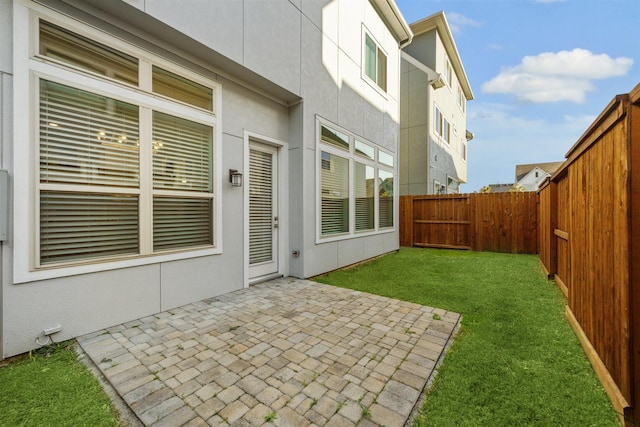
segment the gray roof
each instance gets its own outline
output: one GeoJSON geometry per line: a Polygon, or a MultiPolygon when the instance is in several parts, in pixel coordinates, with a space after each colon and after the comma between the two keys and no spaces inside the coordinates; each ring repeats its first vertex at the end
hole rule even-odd
{"type": "Polygon", "coordinates": [[[524,176],[532,170],[537,167],[543,170],[551,175],[565,162],[560,161],[558,162],[537,163],[531,164],[526,164],[516,165],[515,176],[516,174],[516,181],[520,181],[524,176]]]}

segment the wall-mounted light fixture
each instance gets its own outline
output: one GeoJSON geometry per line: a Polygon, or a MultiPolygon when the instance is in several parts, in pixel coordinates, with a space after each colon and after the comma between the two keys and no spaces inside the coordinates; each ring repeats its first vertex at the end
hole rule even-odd
{"type": "Polygon", "coordinates": [[[240,187],[242,186],[242,182],[243,176],[238,170],[234,169],[229,169],[229,181],[233,187],[240,187]]]}

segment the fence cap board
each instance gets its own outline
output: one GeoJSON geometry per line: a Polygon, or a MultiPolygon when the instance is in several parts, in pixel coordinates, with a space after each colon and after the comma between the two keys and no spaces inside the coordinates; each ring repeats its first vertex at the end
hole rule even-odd
{"type": "Polygon", "coordinates": [[[629,99],[631,103],[635,104],[639,104],[640,102],[640,82],[639,84],[635,86],[635,88],[630,91],[629,95],[629,99]]]}

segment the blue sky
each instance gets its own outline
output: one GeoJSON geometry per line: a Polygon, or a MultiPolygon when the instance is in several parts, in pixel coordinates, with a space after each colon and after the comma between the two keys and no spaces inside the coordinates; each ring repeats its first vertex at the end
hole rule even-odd
{"type": "Polygon", "coordinates": [[[640,81],[640,0],[395,0],[409,24],[444,9],[474,94],[474,99],[468,103],[467,128],[476,135],[469,145],[469,178],[462,191],[473,192],[488,184],[514,182],[515,164],[561,161],[566,153],[615,95],[630,92],[640,81]]]}

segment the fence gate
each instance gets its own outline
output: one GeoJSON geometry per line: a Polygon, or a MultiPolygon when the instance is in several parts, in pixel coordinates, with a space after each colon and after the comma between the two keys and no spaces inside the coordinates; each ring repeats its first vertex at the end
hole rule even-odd
{"type": "Polygon", "coordinates": [[[537,253],[537,210],[538,197],[535,192],[519,192],[515,193],[464,194],[411,196],[400,196],[400,246],[410,246],[475,250],[514,253],[537,253]]]}
{"type": "Polygon", "coordinates": [[[413,245],[421,247],[451,248],[458,249],[471,249],[470,232],[471,222],[469,216],[469,195],[443,195],[438,196],[424,196],[413,198],[413,245]]]}

